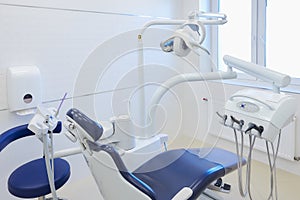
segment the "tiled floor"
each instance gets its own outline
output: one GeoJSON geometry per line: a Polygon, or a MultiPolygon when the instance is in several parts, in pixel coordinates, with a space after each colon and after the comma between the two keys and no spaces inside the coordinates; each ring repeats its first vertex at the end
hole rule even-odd
{"type": "MultiPolygon", "coordinates": [[[[91,175],[82,180],[68,184],[62,188],[59,192],[60,196],[64,197],[70,200],[79,200],[83,199],[96,200],[101,200],[103,199],[91,175]]],[[[268,166],[258,162],[253,162],[252,166],[251,187],[251,191],[253,199],[257,200],[261,200],[266,199],[269,193],[269,180],[270,182],[269,174],[269,170],[268,166]]],[[[279,199],[285,200],[288,199],[298,199],[298,192],[300,180],[300,177],[294,175],[281,170],[277,170],[278,187],[279,199]]],[[[223,180],[231,184],[232,186],[232,190],[230,194],[226,194],[216,193],[217,195],[222,197],[222,199],[227,200],[246,199],[250,198],[242,198],[239,194],[237,182],[237,173],[233,172],[225,177],[223,180]]],[[[198,141],[194,141],[193,143],[189,143],[189,138],[181,138],[172,142],[170,148],[174,148],[179,147],[188,143],[190,147],[196,147],[202,144],[198,141]]],[[[208,198],[202,197],[201,200],[205,200],[208,198]]]]}

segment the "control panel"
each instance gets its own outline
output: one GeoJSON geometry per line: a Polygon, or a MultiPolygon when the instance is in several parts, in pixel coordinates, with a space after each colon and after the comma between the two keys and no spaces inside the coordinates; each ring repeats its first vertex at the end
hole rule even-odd
{"type": "Polygon", "coordinates": [[[282,93],[275,93],[271,91],[266,90],[252,89],[245,89],[237,92],[233,94],[225,104],[225,117],[223,117],[224,125],[238,129],[246,133],[254,134],[260,137],[269,141],[273,142],[276,137],[280,132],[282,128],[289,124],[293,119],[295,114],[296,108],[296,99],[290,95],[282,93]]]}

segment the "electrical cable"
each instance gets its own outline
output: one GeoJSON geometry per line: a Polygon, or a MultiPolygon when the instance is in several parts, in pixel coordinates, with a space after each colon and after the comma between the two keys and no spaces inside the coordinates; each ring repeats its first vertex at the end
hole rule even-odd
{"type": "Polygon", "coordinates": [[[168,151],[167,145],[165,141],[164,144],[163,142],[165,151],[168,151]]]}
{"type": "MultiPolygon", "coordinates": [[[[241,146],[239,149],[239,145],[238,138],[236,128],[235,129],[232,125],[233,132],[234,130],[234,135],[238,160],[238,179],[239,191],[242,197],[246,197],[248,193],[248,195],[250,199],[251,200],[253,199],[251,193],[251,169],[252,155],[255,143],[257,136],[250,133],[249,134],[249,151],[247,159],[246,172],[246,180],[244,188],[243,189],[242,170],[242,165],[244,150],[244,133],[240,128],[241,138],[241,146]]],[[[279,133],[277,144],[275,150],[274,143],[266,140],[265,143],[266,143],[267,153],[270,171],[270,193],[267,199],[269,200],[273,199],[278,200],[277,176],[276,171],[276,160],[278,156],[280,141],[281,137],[281,133],[279,133]],[[271,156],[269,145],[271,146],[272,154],[272,159],[271,156]]]]}
{"type": "Polygon", "coordinates": [[[272,163],[270,155],[269,145],[268,141],[265,141],[266,144],[267,154],[269,164],[270,174],[270,193],[267,199],[268,199],[268,200],[272,198],[273,200],[273,181],[274,181],[273,177],[274,179],[273,174],[273,170],[272,163]]]}
{"type": "Polygon", "coordinates": [[[53,155],[54,155],[53,140],[53,132],[51,131],[49,135],[50,141],[50,156],[51,166],[52,172],[54,175],[54,160],[53,155]]]}
{"type": "Polygon", "coordinates": [[[278,136],[278,138],[276,150],[274,160],[274,167],[273,165],[274,171],[274,179],[275,183],[274,181],[275,186],[275,190],[276,200],[278,199],[278,194],[277,179],[276,164],[276,160],[278,157],[279,148],[281,137],[281,129],[280,132],[278,136]]]}
{"type": "Polygon", "coordinates": [[[252,198],[251,189],[251,169],[252,163],[251,165],[252,159],[252,154],[254,147],[256,139],[256,136],[254,135],[249,134],[249,143],[250,147],[249,152],[247,163],[247,167],[250,169],[247,171],[248,182],[247,184],[248,186],[248,192],[250,200],[254,199],[252,198]]]}
{"type": "MultiPolygon", "coordinates": [[[[50,156],[49,145],[48,140],[48,136],[47,134],[43,134],[43,143],[44,147],[45,161],[47,173],[49,184],[52,195],[53,200],[58,200],[55,188],[54,177],[54,168],[51,169],[51,163],[50,163],[53,158],[53,155],[52,158],[50,156]]],[[[54,160],[52,160],[52,164],[54,164],[54,160]]],[[[51,140],[50,143],[51,145],[51,140]]]]}
{"type": "Polygon", "coordinates": [[[268,200],[270,199],[274,199],[274,192],[275,194],[275,199],[277,200],[278,198],[277,178],[276,167],[276,160],[278,156],[280,140],[281,136],[281,132],[278,137],[276,149],[275,151],[274,144],[271,142],[267,141],[265,142],[266,144],[268,158],[270,171],[271,175],[270,176],[270,191],[271,189],[269,196],[268,195],[268,200]],[[273,158],[273,162],[272,163],[271,156],[269,148],[269,143],[271,146],[273,158]]]}
{"type": "Polygon", "coordinates": [[[244,188],[243,189],[242,171],[244,148],[244,133],[241,129],[240,131],[241,135],[241,149],[239,150],[238,140],[237,133],[235,128],[233,128],[234,132],[236,148],[236,150],[238,158],[238,179],[239,191],[242,197],[246,197],[248,193],[248,195],[250,199],[251,200],[253,199],[251,193],[251,184],[250,186],[251,178],[251,170],[252,154],[256,139],[256,136],[254,135],[249,134],[249,146],[250,146],[248,155],[247,159],[246,172],[246,180],[244,188]]]}
{"type": "MultiPolygon", "coordinates": [[[[247,190],[248,186],[247,187],[248,180],[248,176],[246,176],[246,184],[243,189],[242,172],[242,161],[243,145],[244,147],[243,142],[244,144],[243,134],[241,134],[241,150],[239,150],[238,140],[237,133],[235,128],[233,128],[234,132],[236,148],[236,152],[238,157],[238,179],[239,191],[242,197],[246,197],[248,192],[247,190]]],[[[248,170],[248,164],[247,166],[247,172],[248,170]]]]}

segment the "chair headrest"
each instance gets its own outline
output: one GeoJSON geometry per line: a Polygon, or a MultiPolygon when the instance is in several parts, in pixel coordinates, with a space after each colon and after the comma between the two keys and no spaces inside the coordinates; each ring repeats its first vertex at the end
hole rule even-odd
{"type": "Polygon", "coordinates": [[[72,108],[67,112],[67,116],[74,120],[88,135],[88,139],[91,139],[92,141],[96,141],[100,139],[103,133],[103,127],[99,124],[94,121],[88,117],[83,113],[77,109],[76,108],[72,108]]]}

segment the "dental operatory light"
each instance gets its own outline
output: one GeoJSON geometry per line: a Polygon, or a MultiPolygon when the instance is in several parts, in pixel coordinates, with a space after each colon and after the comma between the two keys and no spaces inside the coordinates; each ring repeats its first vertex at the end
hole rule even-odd
{"type": "MultiPolygon", "coordinates": [[[[146,30],[153,26],[159,26],[168,25],[177,26],[177,28],[169,38],[160,43],[161,49],[165,52],[171,52],[180,57],[185,57],[191,52],[192,52],[200,56],[199,49],[203,50],[208,55],[210,55],[209,51],[202,46],[202,44],[205,39],[206,34],[205,27],[207,25],[224,25],[227,21],[227,15],[220,13],[210,13],[199,11],[193,11],[188,15],[187,19],[181,20],[153,20],[146,23],[140,31],[138,35],[138,48],[142,50],[139,51],[138,64],[139,66],[144,66],[143,43],[143,37],[146,30]]],[[[236,73],[231,70],[227,72],[217,71],[211,65],[211,72],[207,73],[199,73],[199,72],[187,74],[181,74],[170,79],[163,83],[164,87],[161,87],[156,91],[151,100],[149,108],[154,108],[151,113],[146,109],[145,91],[141,88],[140,97],[140,115],[142,119],[142,123],[144,127],[148,127],[143,133],[141,137],[146,137],[144,138],[152,137],[156,133],[152,130],[153,124],[151,119],[151,115],[155,116],[155,108],[164,94],[171,88],[178,84],[185,82],[192,81],[222,80],[236,78],[236,73]]],[[[144,68],[141,67],[139,71],[139,84],[143,85],[145,83],[144,78],[144,68]]]]}
{"type": "Polygon", "coordinates": [[[138,37],[141,42],[142,36],[146,30],[151,26],[158,25],[179,25],[179,26],[172,36],[164,41],[160,43],[161,49],[165,52],[174,52],[178,56],[183,57],[188,55],[191,51],[199,55],[196,50],[200,48],[208,54],[210,54],[208,50],[204,48],[201,44],[202,44],[206,36],[205,25],[224,25],[227,21],[227,15],[220,13],[210,13],[196,10],[191,12],[188,16],[188,20],[154,20],[149,22],[145,24],[138,37]]]}
{"type": "Polygon", "coordinates": [[[226,18],[227,18],[225,14],[213,13],[209,13],[201,11],[195,11],[191,12],[188,16],[188,20],[180,25],[178,28],[170,38],[160,43],[161,49],[165,52],[174,52],[177,56],[184,57],[188,55],[192,51],[198,55],[200,54],[196,51],[198,48],[203,50],[209,55],[210,55],[209,51],[201,45],[206,37],[206,33],[204,25],[221,25],[227,22],[226,18]]]}
{"type": "Polygon", "coordinates": [[[210,54],[209,51],[202,46],[201,45],[205,39],[206,33],[204,25],[200,22],[196,22],[189,22],[185,23],[178,28],[170,38],[164,41],[160,44],[161,47],[164,52],[174,52],[177,56],[181,57],[185,57],[186,56],[192,51],[196,52],[196,49],[199,48],[203,50],[208,54],[210,54]]]}

